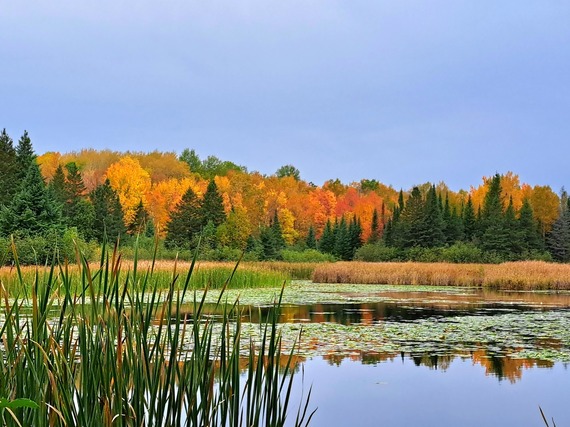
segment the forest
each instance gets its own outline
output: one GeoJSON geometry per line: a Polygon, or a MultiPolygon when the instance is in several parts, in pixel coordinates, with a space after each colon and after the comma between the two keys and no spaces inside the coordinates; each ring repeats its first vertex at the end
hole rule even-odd
{"type": "Polygon", "coordinates": [[[190,148],[178,155],[172,152],[122,152],[88,149],[70,153],[48,152],[37,156],[27,131],[15,142],[4,129],[0,135],[0,263],[13,263],[12,237],[22,263],[44,263],[55,256],[74,261],[76,247],[91,257],[97,256],[97,249],[103,241],[119,241],[127,257],[137,240],[141,256],[151,256],[154,249],[161,258],[190,258],[198,247],[199,258],[213,260],[236,260],[243,256],[247,260],[322,261],[357,259],[363,261],[483,262],[490,263],[518,260],[570,261],[570,202],[565,189],[555,192],[547,185],[523,184],[514,172],[484,176],[481,182],[467,190],[453,191],[443,182],[419,184],[410,189],[395,189],[372,178],[345,184],[334,178],[319,186],[303,180],[298,169],[287,164],[268,176],[213,156],[202,159],[190,148]]]}

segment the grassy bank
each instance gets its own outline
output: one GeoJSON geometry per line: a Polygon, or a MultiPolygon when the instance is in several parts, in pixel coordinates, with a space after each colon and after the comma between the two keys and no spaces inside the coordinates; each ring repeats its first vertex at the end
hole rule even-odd
{"type": "Polygon", "coordinates": [[[21,288],[30,290],[29,296],[11,296],[3,280],[0,289],[0,424],[10,426],[163,426],[193,426],[284,425],[286,417],[292,418],[287,424],[306,425],[311,420],[307,410],[308,398],[304,399],[297,410],[290,411],[290,392],[294,374],[292,367],[293,355],[281,355],[281,339],[276,328],[276,313],[261,326],[260,342],[242,342],[240,318],[233,315],[236,306],[225,309],[221,322],[212,323],[202,311],[204,300],[194,301],[192,318],[180,318],[180,304],[190,291],[194,273],[193,266],[169,272],[171,278],[164,291],[151,266],[139,265],[135,261],[125,271],[116,253],[98,266],[81,263],[71,274],[65,266],[54,266],[38,274],[20,270],[16,264],[13,270],[21,288]],[[154,304],[165,292],[167,304],[154,304]],[[82,291],[77,294],[75,281],[80,282],[82,291]]]}
{"type": "Polygon", "coordinates": [[[320,283],[389,284],[416,285],[471,286],[518,290],[551,289],[570,289],[570,265],[550,263],[538,261],[524,261],[499,264],[462,264],[440,263],[384,263],[342,262],[331,264],[323,264],[316,267],[312,277],[313,281],[320,283]]]}
{"type": "MultiPolygon", "coordinates": [[[[272,287],[280,287],[291,278],[292,272],[282,268],[278,268],[262,263],[243,263],[235,270],[236,263],[197,262],[189,283],[189,289],[219,288],[226,284],[229,289],[272,287]]],[[[15,267],[0,267],[0,279],[9,295],[14,296],[21,294],[29,295],[31,291],[31,285],[37,279],[46,280],[51,271],[50,267],[25,266],[20,268],[22,282],[15,267]]],[[[160,289],[168,289],[176,273],[190,269],[191,262],[159,261],[137,261],[136,268],[138,272],[152,272],[153,285],[160,289]]],[[[81,281],[82,266],[75,264],[56,269],[53,273],[55,282],[60,282],[65,279],[69,287],[69,291],[75,294],[83,291],[85,284],[81,281]]],[[[125,278],[130,277],[131,290],[142,289],[142,281],[131,279],[135,270],[135,261],[129,260],[123,260],[120,276],[125,278]]],[[[91,285],[97,289],[103,283],[97,275],[91,285]]],[[[98,263],[90,263],[90,268],[95,271],[98,269],[98,263]]],[[[177,288],[184,283],[177,280],[175,284],[177,288]]],[[[310,273],[306,272],[308,278],[310,273]]]]}

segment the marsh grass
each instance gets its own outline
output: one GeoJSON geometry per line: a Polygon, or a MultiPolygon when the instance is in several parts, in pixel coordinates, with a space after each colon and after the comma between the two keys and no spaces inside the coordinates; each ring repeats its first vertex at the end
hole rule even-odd
{"type": "Polygon", "coordinates": [[[526,261],[497,264],[413,263],[415,262],[397,263],[392,262],[382,263],[350,262],[340,262],[332,264],[321,264],[316,267],[312,277],[313,282],[323,283],[421,285],[454,286],[471,286],[515,290],[570,289],[570,265],[550,263],[539,261],[526,261]]]}
{"type": "MultiPolygon", "coordinates": [[[[278,288],[291,278],[290,273],[282,269],[273,269],[261,264],[241,264],[238,270],[234,271],[235,263],[195,262],[193,272],[189,284],[189,289],[214,289],[223,286],[231,275],[232,279],[226,286],[231,289],[273,287],[278,288]]],[[[9,294],[13,296],[25,294],[29,295],[36,276],[42,281],[47,280],[51,270],[51,266],[23,266],[19,268],[19,274],[14,267],[0,267],[0,278],[9,294]],[[23,280],[19,279],[20,273],[23,280]]],[[[152,279],[157,288],[163,290],[169,288],[172,280],[172,272],[175,267],[179,270],[188,270],[193,264],[189,262],[163,261],[136,261],[138,270],[147,270],[152,269],[153,273],[152,279]]],[[[65,267],[69,289],[72,293],[82,292],[83,286],[81,275],[84,267],[80,264],[70,264],[65,267]]],[[[121,268],[124,274],[134,269],[135,261],[121,260],[121,268]]],[[[131,280],[131,289],[143,289],[140,274],[135,280],[131,280]]],[[[55,281],[60,281],[62,273],[62,269],[57,269],[53,272],[55,281]]],[[[98,271],[99,263],[89,263],[89,269],[98,271]]],[[[96,289],[100,282],[96,280],[92,284],[96,289]]],[[[178,280],[177,287],[182,283],[178,280]]]]}
{"type": "MultiPolygon", "coordinates": [[[[203,312],[205,296],[193,299],[194,309],[191,317],[178,317],[182,302],[191,292],[191,282],[197,270],[194,262],[184,271],[174,264],[167,288],[155,274],[156,263],[140,266],[135,257],[130,268],[124,270],[117,248],[109,254],[104,247],[99,265],[95,268],[79,255],[77,271],[72,272],[69,266],[55,263],[46,271],[25,274],[16,261],[14,268],[20,288],[31,292],[13,296],[1,280],[0,287],[2,302],[0,330],[0,396],[9,402],[24,398],[37,403],[39,408],[19,407],[11,409],[11,417],[6,417],[6,425],[47,426],[282,426],[290,414],[292,385],[295,374],[292,363],[293,353],[281,354],[281,339],[276,327],[280,298],[266,323],[260,324],[261,341],[242,343],[240,319],[232,314],[240,308],[237,303],[224,309],[222,319],[215,324],[203,312]],[[243,373],[244,356],[247,362],[243,373]],[[157,304],[162,300],[170,304],[157,304]],[[248,351],[243,355],[244,344],[248,351]]],[[[313,414],[307,411],[311,391],[298,405],[292,425],[308,425],[313,414]]],[[[226,288],[237,275],[237,265],[221,285],[226,288]]]]}

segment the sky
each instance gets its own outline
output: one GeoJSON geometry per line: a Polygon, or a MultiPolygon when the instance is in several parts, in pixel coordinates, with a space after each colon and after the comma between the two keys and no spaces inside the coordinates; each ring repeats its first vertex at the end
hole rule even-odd
{"type": "Polygon", "coordinates": [[[566,0],[389,0],[168,0],[160,1],[140,0],[0,0],[0,125],[16,140],[27,128],[38,155],[48,151],[67,152],[87,148],[142,151],[195,149],[202,158],[211,154],[269,175],[287,163],[299,168],[302,178],[318,185],[335,177],[346,183],[368,178],[406,190],[419,183],[444,181],[454,190],[480,185],[482,177],[512,171],[530,185],[549,185],[556,191],[570,182],[570,2],[566,0]]]}

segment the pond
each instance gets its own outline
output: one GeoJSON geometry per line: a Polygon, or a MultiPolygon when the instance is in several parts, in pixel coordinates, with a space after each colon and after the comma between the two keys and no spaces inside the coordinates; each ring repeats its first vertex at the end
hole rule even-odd
{"type": "MultiPolygon", "coordinates": [[[[539,404],[548,416],[554,418],[558,426],[570,425],[570,373],[567,368],[570,361],[570,292],[497,292],[460,288],[365,285],[325,285],[306,282],[296,282],[284,290],[280,326],[286,348],[298,344],[297,370],[304,373],[304,384],[296,383],[297,395],[312,385],[311,407],[318,407],[311,426],[362,425],[415,426],[544,425],[539,410],[539,404]]],[[[229,301],[239,295],[244,329],[253,336],[259,333],[258,321],[265,318],[279,290],[235,290],[227,296],[229,301]]],[[[218,296],[214,293],[207,297],[213,300],[218,296]]]]}

